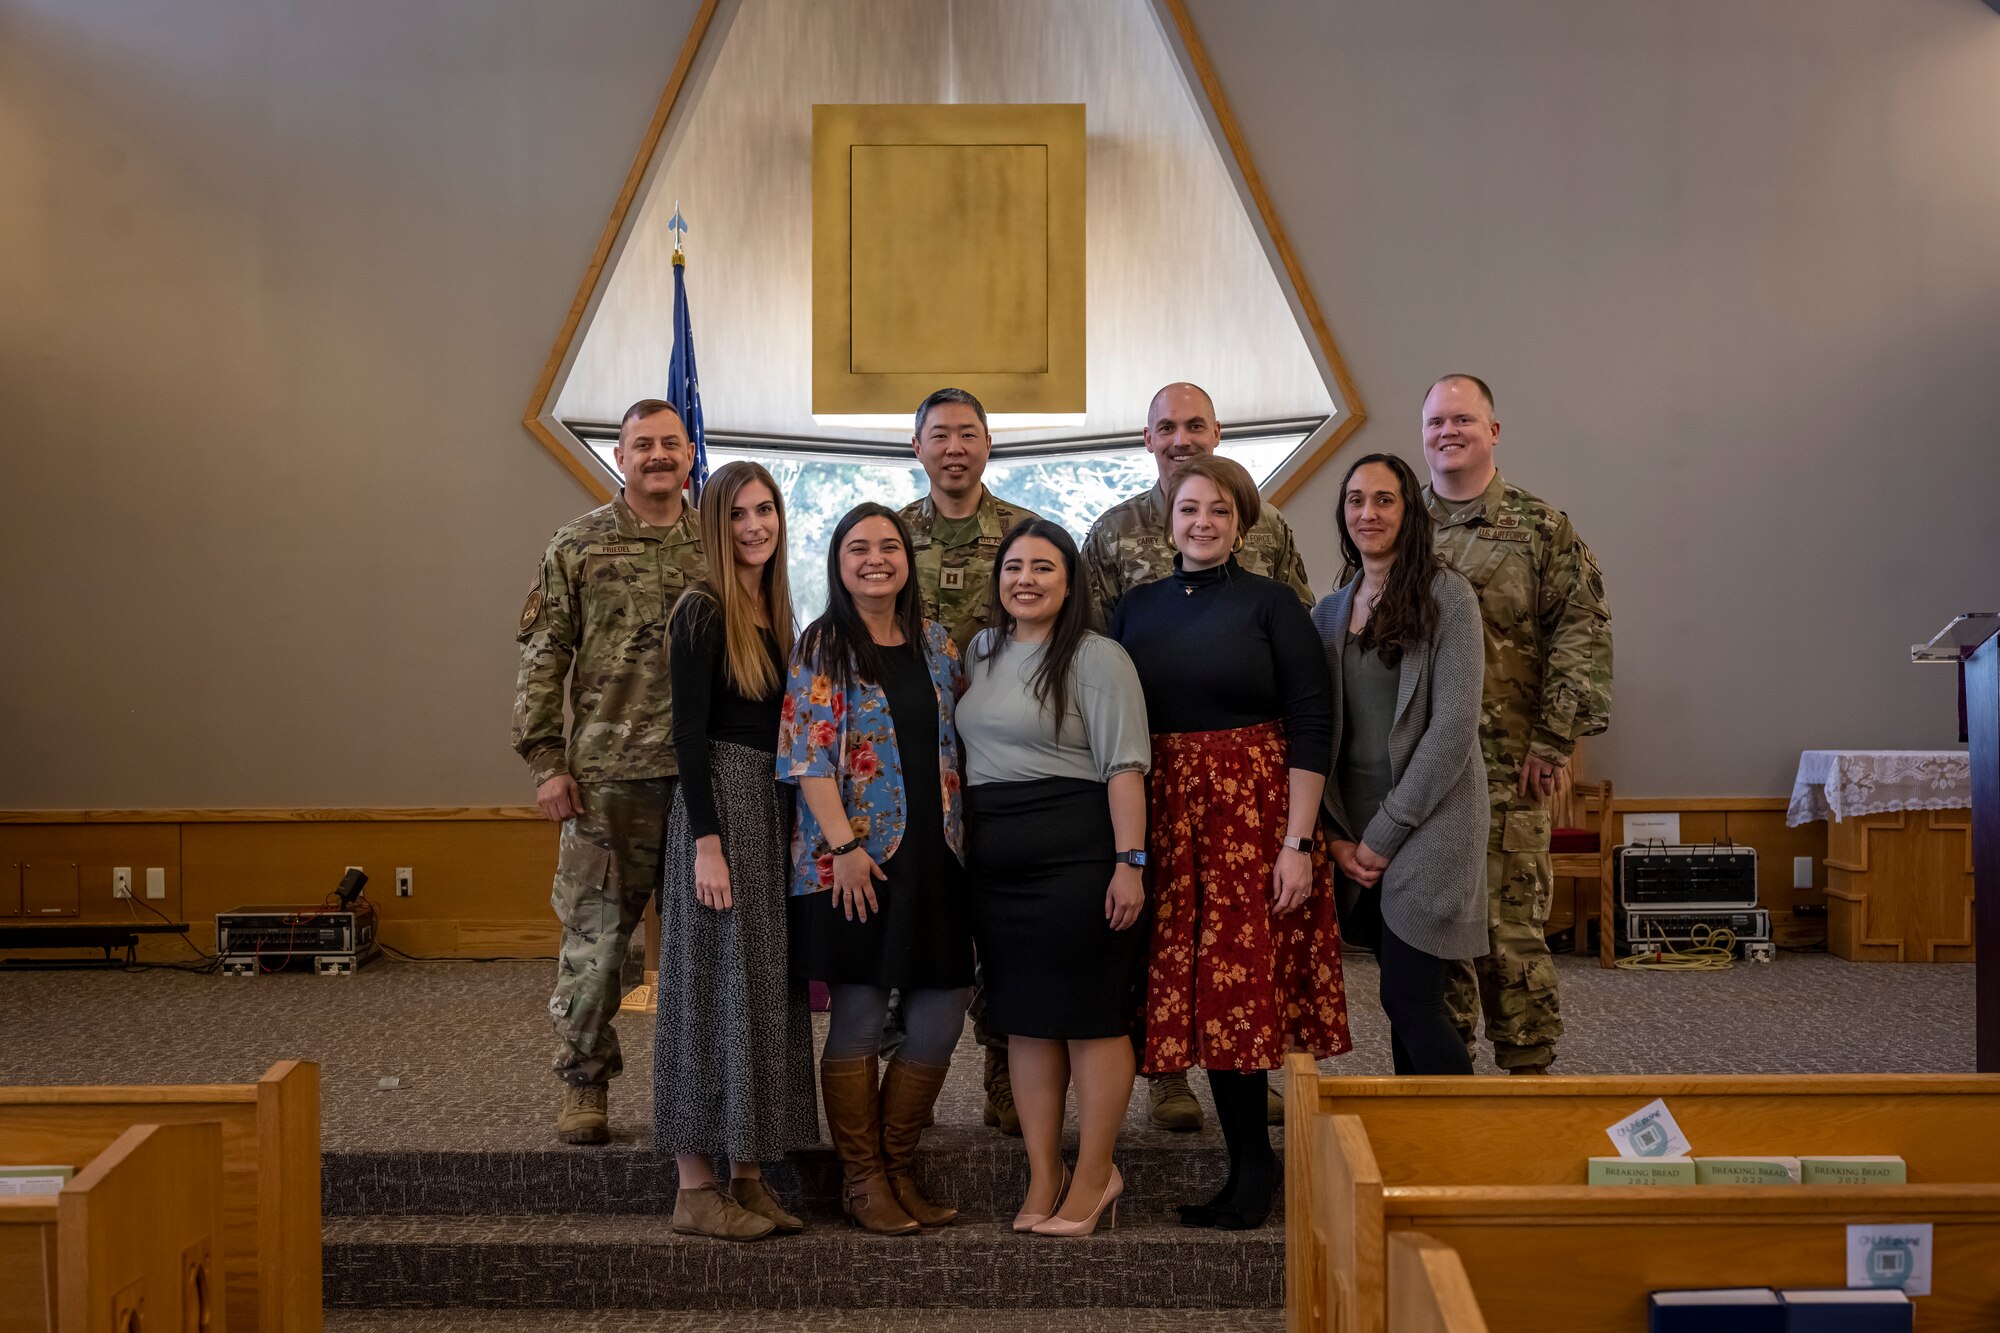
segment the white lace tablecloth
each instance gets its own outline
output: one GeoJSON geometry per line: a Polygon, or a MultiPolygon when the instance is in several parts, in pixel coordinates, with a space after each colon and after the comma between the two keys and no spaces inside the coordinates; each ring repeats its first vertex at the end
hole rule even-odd
{"type": "Polygon", "coordinates": [[[1832,817],[1836,820],[1887,812],[1971,807],[1969,757],[1965,751],[1814,750],[1802,753],[1787,815],[1789,827],[1832,817]]]}

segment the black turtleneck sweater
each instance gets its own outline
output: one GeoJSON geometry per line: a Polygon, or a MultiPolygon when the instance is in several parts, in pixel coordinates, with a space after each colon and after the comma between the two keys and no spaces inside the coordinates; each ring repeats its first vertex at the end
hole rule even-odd
{"type": "Polygon", "coordinates": [[[1244,571],[1233,558],[1218,567],[1184,574],[1177,556],[1173,575],[1135,588],[1119,601],[1107,630],[1133,660],[1144,691],[1150,731],[1164,733],[1228,730],[1274,721],[1282,722],[1289,743],[1288,766],[1325,775],[1331,768],[1332,704],[1324,650],[1307,612],[1291,589],[1272,579],[1244,571]]]}

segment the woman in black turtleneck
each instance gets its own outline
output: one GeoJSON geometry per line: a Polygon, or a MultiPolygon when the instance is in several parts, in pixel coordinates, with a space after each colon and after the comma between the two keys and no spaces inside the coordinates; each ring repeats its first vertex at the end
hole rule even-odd
{"type": "Polygon", "coordinates": [[[1279,1178],[1266,1124],[1266,1076],[1291,1048],[1322,1058],[1350,1050],[1329,864],[1316,833],[1321,794],[1331,763],[1332,720],[1329,679],[1321,645],[1305,609],[1286,585],[1242,570],[1232,555],[1262,507],[1254,482],[1240,464],[1211,454],[1192,460],[1167,481],[1170,533],[1178,553],[1173,576],[1134,589],[1120,601],[1108,629],[1137,666],[1153,734],[1148,820],[1154,918],[1148,957],[1142,1073],[1150,1075],[1205,1068],[1231,1160],[1228,1180],[1213,1200],[1180,1208],[1183,1224],[1247,1230],[1265,1222],[1279,1178]]]}

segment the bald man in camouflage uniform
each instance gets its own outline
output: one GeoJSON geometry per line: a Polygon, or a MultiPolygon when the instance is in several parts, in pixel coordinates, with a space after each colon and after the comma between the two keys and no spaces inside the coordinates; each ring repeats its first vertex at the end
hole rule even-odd
{"type": "Polygon", "coordinates": [[[547,1010],[558,1039],[553,1070],[564,1085],[557,1137],[568,1143],[608,1143],[607,1083],[623,1069],[613,1020],[621,1002],[621,974],[632,936],[659,882],[663,830],[675,774],[665,623],[684,589],[704,571],[695,508],[681,497],[693,454],[678,414],[663,400],[642,400],[626,412],[614,456],[625,483],[616,499],[556,531],[519,619],[520,666],[513,729],[514,744],[535,775],[538,804],[548,818],[563,821],[551,903],[563,927],[558,974],[547,1010]],[[564,745],[565,681],[573,727],[564,745]]]}
{"type": "Polygon", "coordinates": [[[1424,489],[1439,555],[1471,581],[1480,599],[1485,636],[1486,665],[1481,735],[1492,813],[1487,862],[1491,951],[1480,960],[1453,964],[1446,1000],[1470,1049],[1482,1007],[1497,1066],[1518,1074],[1546,1073],[1562,1030],[1556,970],[1543,935],[1552,897],[1549,800],[1562,788],[1576,741],[1607,729],[1612,669],[1612,641],[1602,576],[1592,554],[1561,511],[1501,478],[1491,456],[1500,434],[1489,387],[1475,377],[1454,374],[1435,383],[1424,405],[1423,441],[1432,484],[1424,489]]]}
{"type": "MultiPolygon", "coordinates": [[[[1150,403],[1142,438],[1157,467],[1159,481],[1152,487],[1105,512],[1091,528],[1081,552],[1100,625],[1107,624],[1119,600],[1134,587],[1170,576],[1176,553],[1170,539],[1164,481],[1187,459],[1214,452],[1222,438],[1213,403],[1204,389],[1186,382],[1160,388],[1150,403]]],[[[1266,504],[1234,557],[1244,570],[1286,583],[1309,609],[1315,601],[1291,529],[1277,507],[1266,504]]],[[[1149,1119],[1157,1128],[1197,1132],[1202,1126],[1201,1111],[1182,1072],[1149,1078],[1149,1119]]],[[[1266,1107],[1271,1123],[1283,1123],[1283,1097],[1271,1089],[1266,1107]]]]}
{"type": "MultiPolygon", "coordinates": [[[[1003,536],[1022,520],[1041,518],[1033,510],[1001,500],[983,485],[983,475],[992,445],[985,412],[977,397],[962,389],[946,388],[933,393],[917,408],[912,446],[930,481],[928,494],[899,511],[912,539],[912,571],[921,595],[924,616],[943,624],[963,658],[972,638],[992,623],[991,588],[995,561],[1003,536]]],[[[975,1038],[985,1051],[985,1123],[1013,1136],[1020,1133],[1007,1062],[1007,1037],[985,1025],[982,985],[971,1005],[975,1038]]],[[[891,1042],[901,1040],[900,1014],[891,1014],[891,1042]]]]}

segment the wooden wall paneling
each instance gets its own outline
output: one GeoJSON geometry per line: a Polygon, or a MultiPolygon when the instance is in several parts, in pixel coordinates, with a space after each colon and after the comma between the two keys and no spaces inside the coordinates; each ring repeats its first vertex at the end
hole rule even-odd
{"type": "MultiPolygon", "coordinates": [[[[98,827],[63,823],[46,824],[0,823],[0,874],[11,864],[76,863],[77,909],[75,916],[61,919],[85,922],[133,919],[158,922],[148,906],[172,920],[180,920],[181,901],[180,826],[169,822],[98,827]],[[132,871],[134,902],[113,897],[113,869],[128,866],[132,871]],[[164,868],[166,896],[160,899],[144,899],[147,867],[164,868]]],[[[0,886],[0,916],[7,916],[8,897],[0,886]]]]}
{"type": "Polygon", "coordinates": [[[546,953],[554,922],[547,902],[556,859],[557,827],[543,820],[471,820],[418,822],[194,823],[183,825],[183,861],[191,936],[204,949],[214,948],[214,914],[244,905],[319,903],[333,891],[348,865],[360,865],[370,876],[366,896],[378,910],[383,941],[408,953],[489,956],[519,952],[546,953]],[[395,897],[395,870],[402,865],[413,869],[413,895],[395,897]],[[486,954],[497,943],[511,946],[486,954]]]}
{"type": "Polygon", "coordinates": [[[1969,811],[1961,810],[1895,812],[1833,822],[1829,825],[1827,858],[1828,946],[1838,956],[1858,961],[1973,962],[1973,892],[1969,811]]]}

